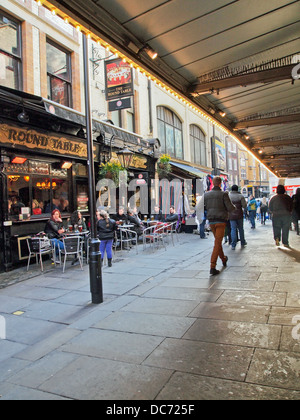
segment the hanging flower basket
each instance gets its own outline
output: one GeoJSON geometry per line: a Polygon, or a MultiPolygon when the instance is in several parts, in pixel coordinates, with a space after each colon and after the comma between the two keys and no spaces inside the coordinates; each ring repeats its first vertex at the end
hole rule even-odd
{"type": "Polygon", "coordinates": [[[165,154],[161,156],[158,162],[158,164],[157,171],[160,179],[164,179],[164,178],[168,179],[172,171],[172,168],[170,162],[171,157],[168,155],[165,154]]]}
{"type": "Polygon", "coordinates": [[[115,161],[111,161],[106,163],[99,166],[99,170],[98,175],[99,175],[99,179],[109,179],[113,180],[115,184],[119,184],[119,180],[120,174],[124,169],[119,162],[115,161]]]}

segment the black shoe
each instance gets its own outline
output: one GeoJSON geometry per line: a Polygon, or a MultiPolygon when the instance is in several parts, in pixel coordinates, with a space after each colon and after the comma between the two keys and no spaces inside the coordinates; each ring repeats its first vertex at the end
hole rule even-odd
{"type": "Polygon", "coordinates": [[[225,261],[223,261],[223,266],[226,267],[227,266],[228,258],[229,257],[225,256],[225,261]]]}
{"type": "Polygon", "coordinates": [[[112,267],[112,259],[108,259],[108,267],[112,267]]]}
{"type": "Polygon", "coordinates": [[[220,271],[214,268],[211,268],[210,271],[210,275],[212,275],[212,276],[220,274],[220,271]]]}

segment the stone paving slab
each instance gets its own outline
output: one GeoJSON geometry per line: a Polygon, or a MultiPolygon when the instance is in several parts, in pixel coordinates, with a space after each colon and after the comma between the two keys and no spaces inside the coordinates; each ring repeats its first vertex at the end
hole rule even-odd
{"type": "Polygon", "coordinates": [[[230,379],[244,382],[253,353],[253,349],[244,347],[204,342],[180,339],[182,340],[168,338],[144,361],[144,365],[170,369],[174,371],[177,371],[230,379]]]}
{"type": "Polygon", "coordinates": [[[281,388],[296,390],[300,391],[300,384],[299,380],[300,370],[300,354],[274,351],[270,350],[256,349],[251,364],[249,371],[247,375],[246,382],[249,382],[276,387],[279,383],[281,388]]]}
{"type": "Polygon", "coordinates": [[[172,371],[161,368],[156,368],[91,357],[83,356],[77,359],[41,385],[39,389],[53,394],[80,400],[109,400],[113,399],[118,400],[142,400],[146,399],[153,400],[168,381],[172,375],[172,371]]]}
{"type": "Polygon", "coordinates": [[[183,337],[185,339],[197,340],[201,341],[236,345],[259,348],[278,349],[281,335],[281,327],[273,325],[253,324],[255,323],[244,322],[204,319],[198,319],[183,337]]]}
{"type": "Polygon", "coordinates": [[[278,389],[270,387],[254,385],[211,377],[176,372],[158,396],[158,400],[207,400],[214,400],[213,396],[217,394],[217,400],[272,400],[276,399],[285,400],[300,400],[300,392],[278,389]]]}

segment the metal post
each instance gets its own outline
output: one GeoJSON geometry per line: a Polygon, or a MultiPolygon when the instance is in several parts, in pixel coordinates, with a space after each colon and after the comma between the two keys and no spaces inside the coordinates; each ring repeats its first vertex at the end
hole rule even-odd
{"type": "Polygon", "coordinates": [[[92,303],[99,304],[103,302],[102,273],[101,268],[101,264],[100,241],[97,236],[97,231],[95,215],[96,213],[96,200],[95,183],[94,162],[93,149],[92,126],[90,103],[88,56],[87,36],[83,33],[82,37],[83,41],[83,52],[84,74],[85,105],[86,121],[87,145],[87,155],[89,196],[90,223],[91,229],[91,236],[89,262],[90,287],[92,298],[92,303]]]}

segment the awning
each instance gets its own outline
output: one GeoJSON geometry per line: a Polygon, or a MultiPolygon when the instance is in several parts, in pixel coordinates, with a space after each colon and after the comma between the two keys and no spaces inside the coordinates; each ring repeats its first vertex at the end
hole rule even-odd
{"type": "Polygon", "coordinates": [[[185,172],[187,172],[190,174],[194,175],[194,176],[202,179],[206,177],[208,174],[194,167],[187,165],[171,161],[170,162],[171,165],[180,169],[185,172]]]}

